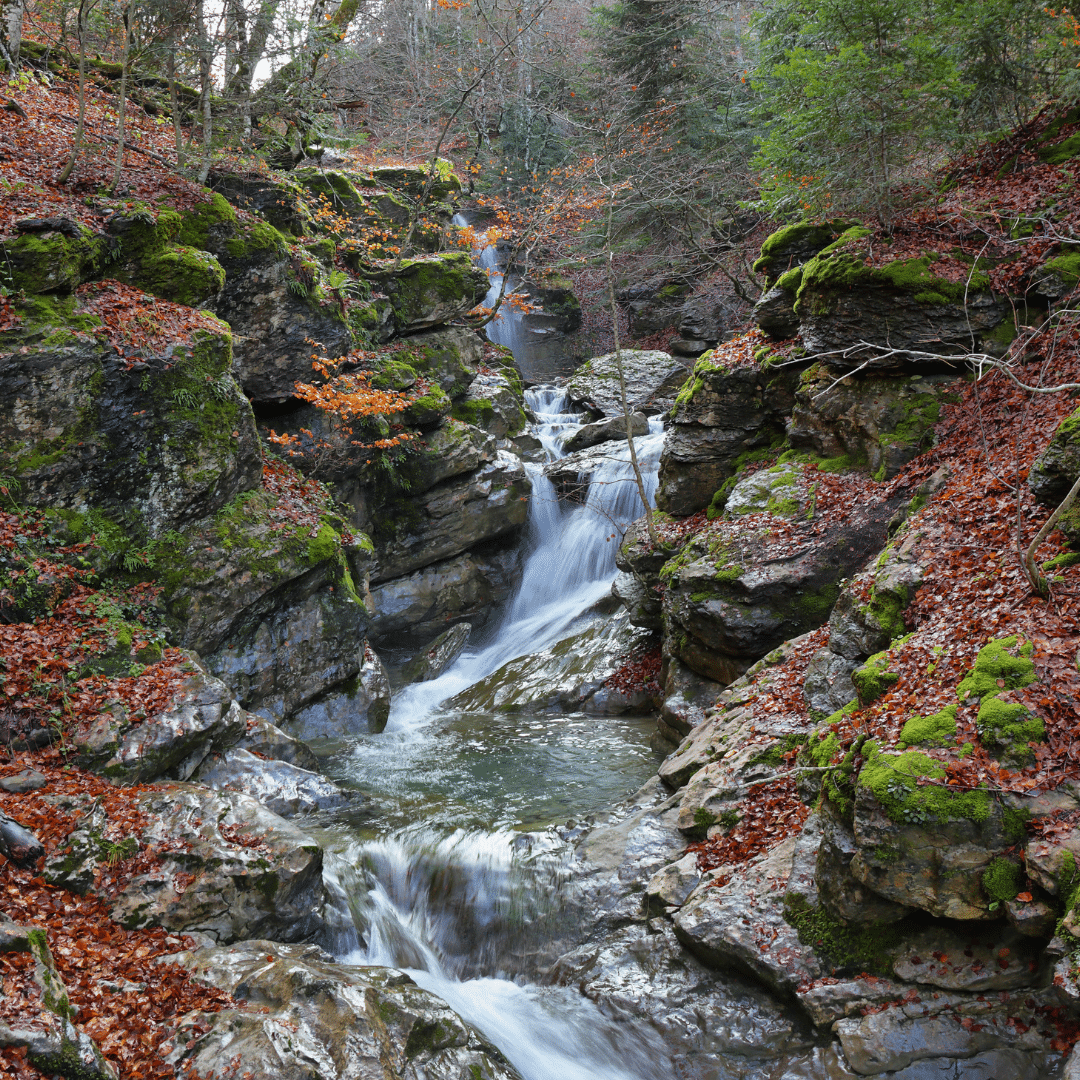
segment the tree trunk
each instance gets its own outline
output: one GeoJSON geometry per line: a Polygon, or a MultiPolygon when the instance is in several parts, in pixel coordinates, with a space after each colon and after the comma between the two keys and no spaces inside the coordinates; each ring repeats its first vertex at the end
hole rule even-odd
{"type": "Polygon", "coordinates": [[[23,16],[25,9],[25,0],[0,0],[0,53],[10,66],[12,75],[16,73],[20,55],[23,16]]]}
{"type": "Polygon", "coordinates": [[[198,180],[200,184],[205,184],[210,170],[212,141],[211,72],[212,59],[210,51],[209,37],[206,26],[203,0],[199,0],[196,14],[198,25],[201,102],[203,133],[203,160],[199,171],[198,180]]]}
{"type": "Polygon", "coordinates": [[[65,183],[70,179],[80,152],[83,138],[85,122],[85,92],[86,64],[84,34],[85,12],[85,0],[80,5],[77,16],[77,33],[79,45],[78,119],[71,155],[58,179],[59,183],[65,183]]]}
{"type": "Polygon", "coordinates": [[[126,5],[122,10],[122,18],[124,30],[124,40],[121,77],[119,91],[119,100],[116,166],[110,192],[115,192],[119,184],[124,163],[125,149],[126,101],[131,38],[131,5],[126,5]]]}

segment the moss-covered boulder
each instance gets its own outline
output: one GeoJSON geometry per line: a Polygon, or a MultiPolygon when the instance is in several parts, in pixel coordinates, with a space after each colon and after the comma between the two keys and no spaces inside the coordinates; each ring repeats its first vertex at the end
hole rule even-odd
{"type": "Polygon", "coordinates": [[[823,249],[833,243],[851,227],[851,223],[840,220],[820,223],[798,223],[783,227],[772,234],[763,242],[758,260],[753,265],[754,271],[764,274],[768,282],[773,283],[785,273],[807,262],[823,249]]]}
{"type": "Polygon", "coordinates": [[[428,182],[431,171],[429,164],[402,166],[387,166],[375,167],[370,170],[371,182],[375,185],[402,191],[413,199],[419,198],[427,184],[428,201],[444,202],[463,191],[461,181],[453,171],[452,162],[438,157],[435,162],[435,176],[428,182]]]}
{"type": "Polygon", "coordinates": [[[841,380],[842,372],[823,364],[815,364],[801,374],[787,438],[792,446],[829,459],[845,456],[867,467],[876,480],[887,480],[898,474],[909,461],[934,445],[934,429],[944,403],[957,401],[964,383],[955,374],[903,374],[879,376],[855,375],[841,380]]]}
{"type": "Polygon", "coordinates": [[[435,383],[451,398],[456,400],[464,396],[475,378],[477,367],[482,363],[483,343],[476,332],[460,327],[448,327],[409,336],[400,353],[395,353],[394,359],[407,364],[418,374],[435,383]]]}
{"type": "Polygon", "coordinates": [[[459,317],[482,301],[488,290],[488,280],[485,272],[472,264],[471,257],[466,253],[449,254],[402,260],[399,266],[389,265],[366,272],[375,290],[388,295],[393,314],[393,323],[398,333],[407,334],[437,326],[459,317]]]}
{"type": "Polygon", "coordinates": [[[335,235],[351,235],[369,244],[384,240],[402,240],[414,211],[410,202],[392,191],[370,191],[363,175],[336,170],[318,169],[298,169],[291,173],[291,180],[300,185],[307,194],[314,229],[328,229],[335,235]]]}
{"type": "Polygon", "coordinates": [[[156,296],[196,308],[213,297],[224,287],[226,277],[224,269],[216,258],[208,252],[179,245],[170,245],[162,250],[148,254],[111,271],[111,276],[116,280],[137,286],[156,296]]]}
{"type": "Polygon", "coordinates": [[[237,207],[259,215],[274,227],[294,236],[302,236],[313,227],[306,194],[301,186],[282,174],[269,172],[251,173],[211,170],[208,179],[209,186],[225,200],[237,207]]]}
{"type": "Polygon", "coordinates": [[[14,223],[15,235],[0,239],[0,253],[5,264],[3,274],[13,288],[30,294],[49,293],[72,293],[82,282],[93,279],[108,260],[111,246],[106,236],[94,234],[84,226],[66,218],[52,217],[43,219],[23,219],[14,223]]]}
{"type": "Polygon", "coordinates": [[[74,302],[36,298],[16,307],[24,317],[21,326],[0,335],[0,369],[13,407],[0,415],[0,440],[9,472],[17,477],[35,504],[63,510],[76,528],[93,531],[95,515],[104,515],[137,552],[143,544],[212,514],[240,492],[258,485],[263,467],[251,407],[231,376],[231,335],[223,324],[193,331],[192,343],[171,345],[166,354],[130,365],[94,338],[96,317],[78,314],[74,302]]]}
{"type": "Polygon", "coordinates": [[[503,374],[481,374],[471,383],[466,394],[453,404],[452,413],[454,418],[479,428],[498,439],[513,438],[525,430],[527,419],[520,399],[513,391],[511,382],[503,374]]]}
{"type": "Polygon", "coordinates": [[[935,274],[936,253],[875,265],[870,263],[871,248],[858,229],[851,231],[802,267],[795,306],[805,347],[813,353],[855,349],[847,361],[851,368],[860,365],[866,357],[857,355],[860,342],[893,349],[947,353],[977,350],[983,338],[1012,314],[1008,301],[992,296],[988,275],[980,269],[956,281],[950,270],[935,274]]]}
{"type": "Polygon", "coordinates": [[[804,481],[803,467],[796,463],[775,465],[752,472],[736,483],[725,499],[724,514],[730,520],[750,514],[768,513],[774,516],[791,518],[812,512],[813,485],[804,481]]]}
{"type": "Polygon", "coordinates": [[[1032,274],[1032,287],[1035,292],[1050,301],[1060,300],[1073,291],[1080,280],[1080,253],[1073,248],[1047,261],[1032,274]]]}

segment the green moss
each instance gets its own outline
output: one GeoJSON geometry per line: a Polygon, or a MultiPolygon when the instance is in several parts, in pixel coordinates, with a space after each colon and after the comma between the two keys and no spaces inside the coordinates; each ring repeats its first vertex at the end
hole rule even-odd
{"type": "Polygon", "coordinates": [[[1066,283],[1074,285],[1080,280],[1080,252],[1061,255],[1050,260],[1043,265],[1040,272],[1048,272],[1056,274],[1062,278],[1066,283]]]}
{"type": "Polygon", "coordinates": [[[996,902],[992,906],[1015,899],[1020,890],[1022,875],[1021,867],[1005,858],[994,858],[982,875],[983,888],[990,899],[996,902]]]}
{"type": "Polygon", "coordinates": [[[495,412],[492,400],[485,398],[477,398],[452,403],[450,415],[455,419],[477,427],[484,428],[494,418],[495,412]]]}
{"type": "Polygon", "coordinates": [[[800,265],[791,269],[780,275],[776,282],[776,286],[789,292],[794,296],[801,284],[802,280],[802,266],[800,265]]]}
{"type": "Polygon", "coordinates": [[[225,270],[214,256],[204,251],[188,247],[172,245],[161,251],[156,251],[133,263],[129,263],[113,272],[116,279],[139,287],[152,294],[174,302],[196,307],[221,291],[225,283],[225,270]]]}
{"type": "Polygon", "coordinates": [[[233,235],[226,241],[224,251],[232,259],[239,261],[249,261],[267,257],[282,257],[288,252],[288,244],[283,234],[267,222],[256,221],[252,222],[239,222],[233,235]]]}
{"type": "Polygon", "coordinates": [[[973,669],[960,683],[957,688],[958,696],[963,700],[972,697],[982,698],[989,695],[996,695],[1004,690],[1018,689],[1031,684],[1036,678],[1034,664],[1029,658],[1032,648],[1029,644],[1021,648],[1019,657],[1014,655],[1008,650],[1016,649],[1018,640],[1015,635],[991,641],[979,651],[973,669]],[[998,679],[1003,682],[999,687],[998,679]]]}
{"type": "Polygon", "coordinates": [[[1005,755],[1012,763],[1026,764],[1034,757],[1028,745],[1032,742],[1042,742],[1045,736],[1045,726],[1040,718],[1032,716],[1024,706],[1018,703],[1007,703],[995,696],[984,698],[979,710],[976,723],[981,741],[987,748],[1005,755]]]}
{"type": "Polygon", "coordinates": [[[914,717],[906,722],[901,732],[897,746],[901,749],[911,746],[936,746],[941,747],[954,745],[956,736],[956,721],[958,706],[952,705],[932,715],[923,717],[914,717]]]}
{"type": "Polygon", "coordinates": [[[706,829],[717,822],[717,817],[703,807],[699,807],[694,814],[694,823],[700,829],[706,829]]]}
{"type": "Polygon", "coordinates": [[[54,231],[26,233],[0,242],[0,271],[13,290],[22,290],[28,294],[73,292],[79,284],[94,277],[108,259],[107,240],[103,237],[95,237],[90,230],[80,225],[76,238],[54,231]]]}
{"type": "Polygon", "coordinates": [[[1080,563],[1080,552],[1066,552],[1045,561],[1042,565],[1042,569],[1047,572],[1055,570],[1068,568],[1080,563]]]}
{"type": "Polygon", "coordinates": [[[232,206],[218,193],[212,193],[208,201],[200,203],[193,209],[180,211],[180,226],[175,238],[178,244],[193,248],[206,250],[209,244],[212,229],[226,227],[232,228],[237,222],[237,216],[232,206]]]}
{"type": "Polygon", "coordinates": [[[786,921],[797,930],[800,942],[832,962],[837,970],[855,973],[867,972],[885,976],[892,976],[893,954],[902,946],[905,933],[902,924],[875,924],[859,927],[851,927],[821,907],[812,907],[799,894],[789,893],[785,900],[784,916],[786,921]]]}
{"type": "Polygon", "coordinates": [[[801,222],[782,227],[770,235],[762,244],[759,257],[753,265],[754,271],[770,273],[783,268],[772,266],[773,259],[782,257],[789,251],[819,248],[831,243],[849,227],[849,223],[837,220],[833,222],[817,223],[807,223],[801,222]]]}
{"type": "Polygon", "coordinates": [[[872,792],[892,820],[901,823],[922,823],[932,819],[944,820],[965,819],[978,823],[984,822],[990,814],[990,794],[982,789],[960,792],[934,785],[919,786],[920,778],[939,780],[947,775],[941,763],[919,752],[911,750],[897,754],[882,752],[876,743],[868,742],[863,748],[865,760],[858,776],[858,785],[872,792]]]}
{"type": "Polygon", "coordinates": [[[1037,156],[1044,162],[1051,165],[1060,165],[1080,155],[1080,132],[1058,143],[1048,146],[1041,147],[1037,152],[1037,156]]]}
{"type": "Polygon", "coordinates": [[[370,381],[372,386],[378,389],[391,390],[400,392],[409,389],[417,382],[417,373],[411,365],[397,360],[389,360],[382,363],[378,374],[372,377],[370,381]]]}
{"type": "Polygon", "coordinates": [[[852,673],[851,678],[857,692],[860,703],[864,706],[868,705],[880,698],[899,681],[899,674],[888,670],[888,662],[885,651],[872,656],[861,666],[852,673]]]}

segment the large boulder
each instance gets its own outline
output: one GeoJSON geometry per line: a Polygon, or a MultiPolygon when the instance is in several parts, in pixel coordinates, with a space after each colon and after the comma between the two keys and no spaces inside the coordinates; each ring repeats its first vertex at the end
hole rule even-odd
{"type": "Polygon", "coordinates": [[[132,366],[93,339],[97,318],[73,313],[73,302],[38,298],[24,307],[22,324],[0,336],[0,370],[11,407],[0,414],[0,441],[8,472],[17,478],[35,505],[57,508],[79,532],[94,532],[101,514],[129,534],[129,545],[139,546],[214,513],[239,493],[258,485],[263,468],[251,407],[231,376],[232,350],[228,328],[212,319],[213,329],[195,329],[192,345],[176,344],[166,354],[132,366]]]}
{"type": "Polygon", "coordinates": [[[504,536],[521,528],[527,519],[530,482],[519,458],[505,451],[499,451],[496,459],[473,473],[438,484],[417,497],[402,493],[395,502],[383,508],[379,520],[373,523],[373,538],[378,558],[378,570],[372,581],[383,582],[456,555],[480,542],[504,536]]]}
{"type": "Polygon", "coordinates": [[[519,436],[525,429],[527,421],[520,394],[505,374],[498,372],[485,372],[477,377],[470,385],[467,392],[453,405],[451,416],[482,430],[499,440],[519,436]]]}
{"type": "MultiPolygon", "coordinates": [[[[687,376],[686,368],[668,353],[655,350],[639,350],[623,349],[620,353],[628,407],[631,412],[639,411],[651,414],[668,410],[687,376]]],[[[618,357],[613,353],[588,360],[576,369],[565,387],[574,406],[585,407],[601,417],[623,416],[618,357]]]]}
{"type": "Polygon", "coordinates": [[[473,265],[469,253],[454,253],[402,260],[399,265],[367,271],[367,276],[375,288],[389,297],[392,313],[393,325],[398,333],[406,334],[434,327],[459,317],[482,301],[490,285],[485,271],[473,265]]]}
{"type": "Polygon", "coordinates": [[[954,374],[901,373],[883,376],[854,375],[842,378],[844,373],[821,363],[802,373],[788,430],[789,444],[827,458],[849,457],[852,461],[864,462],[876,480],[892,479],[912,459],[934,445],[934,431],[943,403],[957,401],[963,381],[954,374]]]}
{"type": "Polygon", "coordinates": [[[366,643],[361,650],[361,661],[357,673],[345,682],[311,698],[288,719],[288,730],[299,739],[332,738],[382,732],[388,720],[392,699],[389,678],[380,657],[366,643]]]}
{"type": "MultiPolygon", "coordinates": [[[[1062,501],[1080,474],[1080,410],[1076,410],[1060,424],[1049,443],[1036,460],[1029,471],[1028,484],[1036,498],[1046,506],[1055,507],[1062,501]]],[[[1058,526],[1073,542],[1080,538],[1080,510],[1075,503],[1059,520],[1058,526]]]]}
{"type": "Polygon", "coordinates": [[[419,988],[407,974],[389,968],[342,965],[316,946],[280,945],[271,941],[250,941],[176,956],[197,980],[233,995],[236,1006],[216,1013],[194,1013],[182,1019],[169,1061],[179,1072],[218,1075],[231,1068],[252,1080],[336,1080],[342,1077],[377,1080],[521,1080],[517,1072],[490,1043],[435,996],[419,988]]]}
{"type": "Polygon", "coordinates": [[[740,457],[780,441],[793,400],[789,387],[792,377],[784,368],[777,376],[756,367],[729,367],[708,354],[698,360],[670,415],[673,422],[666,435],[661,459],[656,500],[657,508],[679,516],[692,514],[708,506],[715,492],[738,468],[740,457]]]}
{"type": "Polygon", "coordinates": [[[135,805],[143,820],[135,836],[141,848],[154,847],[158,857],[147,868],[131,877],[111,900],[111,916],[126,927],[161,926],[173,932],[200,931],[223,943],[260,936],[280,941],[308,940],[325,929],[326,895],[322,879],[323,851],[311,837],[270,811],[250,795],[232,792],[212,792],[198,785],[170,783],[139,792],[135,805]]]}
{"type": "Polygon", "coordinates": [[[681,317],[683,304],[692,287],[689,277],[684,274],[670,273],[656,275],[620,288],[616,294],[617,302],[628,310],[630,333],[636,337],[677,325],[681,317]]]}
{"type": "MultiPolygon", "coordinates": [[[[584,425],[568,437],[563,443],[563,449],[568,454],[595,446],[603,442],[627,439],[627,425],[625,417],[617,416],[584,425]]],[[[649,434],[649,425],[647,417],[641,412],[630,413],[630,433],[633,437],[649,434]]]]}
{"type": "Polygon", "coordinates": [[[811,260],[819,252],[836,241],[850,226],[848,222],[837,220],[831,222],[813,223],[800,222],[780,229],[770,235],[762,244],[759,257],[753,266],[754,271],[765,274],[767,281],[773,282],[789,271],[811,260]]]}

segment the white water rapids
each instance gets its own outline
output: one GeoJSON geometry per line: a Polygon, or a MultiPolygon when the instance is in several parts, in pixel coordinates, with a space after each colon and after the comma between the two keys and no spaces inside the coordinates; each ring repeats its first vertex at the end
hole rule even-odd
{"type": "MultiPolygon", "coordinates": [[[[515,974],[514,950],[526,950],[531,927],[558,907],[567,877],[568,847],[552,836],[526,835],[505,827],[492,830],[456,829],[450,833],[421,819],[418,823],[369,841],[351,840],[330,857],[331,874],[359,929],[343,928],[337,949],[343,962],[400,967],[484,1033],[527,1080],[657,1080],[671,1074],[658,1063],[666,1059],[659,1037],[650,1028],[613,1022],[581,995],[569,989],[521,985],[499,975],[515,974]]],[[[396,696],[386,731],[353,751],[368,771],[381,766],[388,772],[440,771],[439,704],[519,656],[535,654],[561,640],[612,587],[617,546],[625,527],[644,512],[624,441],[601,446],[608,454],[592,477],[585,505],[560,504],[540,464],[528,464],[532,493],[525,562],[519,588],[489,632],[436,680],[407,687],[396,696]]],[[[538,419],[534,430],[552,459],[562,456],[561,442],[581,425],[563,390],[545,387],[527,391],[527,403],[538,419]]],[[[663,439],[661,423],[653,420],[650,434],[636,438],[635,444],[651,503],[663,439]]],[[[551,718],[552,727],[573,725],[573,718],[551,718]]]]}

